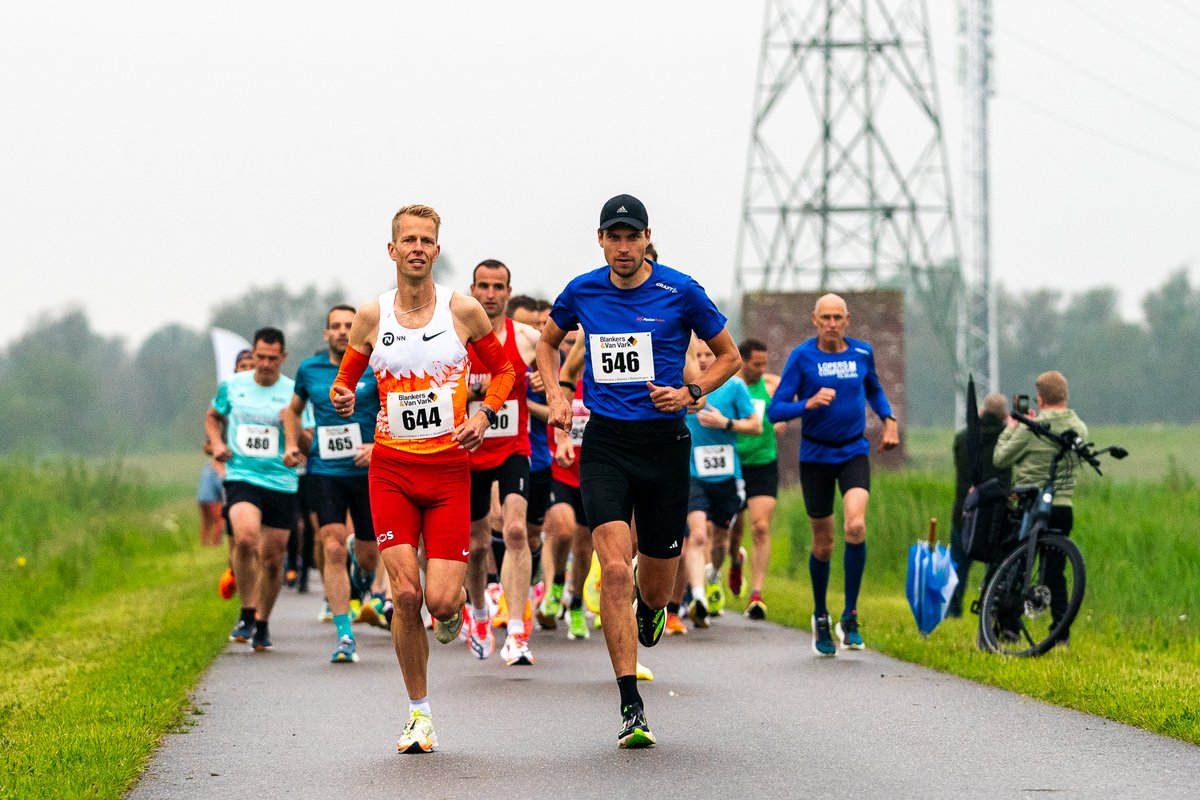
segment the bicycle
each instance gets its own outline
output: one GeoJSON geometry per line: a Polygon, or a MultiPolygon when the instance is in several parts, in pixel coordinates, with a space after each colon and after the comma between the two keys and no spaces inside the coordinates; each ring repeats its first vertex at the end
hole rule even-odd
{"type": "Polygon", "coordinates": [[[985,576],[981,596],[972,610],[980,614],[980,641],[987,650],[1006,656],[1031,657],[1045,653],[1057,643],[1060,634],[1069,629],[1081,606],[1087,581],[1083,555],[1072,540],[1048,525],[1058,480],[1081,463],[1086,463],[1102,476],[1099,457],[1106,454],[1122,460],[1129,452],[1116,444],[1097,451],[1072,429],[1055,435],[1046,424],[1014,412],[1012,416],[1039,437],[1058,445],[1044,483],[1015,485],[1008,492],[1009,526],[999,561],[985,576]]]}

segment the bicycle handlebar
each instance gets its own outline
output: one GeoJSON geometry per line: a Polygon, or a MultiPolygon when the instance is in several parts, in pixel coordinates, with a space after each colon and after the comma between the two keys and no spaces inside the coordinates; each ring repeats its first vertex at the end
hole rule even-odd
{"type": "Polygon", "coordinates": [[[1026,425],[1035,435],[1054,443],[1059,447],[1061,455],[1072,452],[1079,456],[1081,460],[1085,461],[1099,474],[1103,474],[1100,468],[1099,455],[1111,451],[1113,456],[1119,459],[1128,453],[1122,448],[1108,448],[1098,452],[1091,450],[1091,443],[1087,442],[1072,429],[1068,429],[1059,434],[1055,434],[1046,423],[1039,422],[1014,410],[1010,415],[1020,423],[1026,425]]]}

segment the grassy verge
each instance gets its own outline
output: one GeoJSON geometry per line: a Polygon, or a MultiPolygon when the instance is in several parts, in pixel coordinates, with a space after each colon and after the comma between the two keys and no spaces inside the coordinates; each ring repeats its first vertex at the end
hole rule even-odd
{"type": "MultiPolygon", "coordinates": [[[[927,530],[929,516],[946,517],[954,491],[949,479],[918,473],[878,473],[872,477],[868,566],[859,606],[868,647],[899,658],[1195,743],[1200,745],[1200,646],[1197,625],[1200,603],[1200,547],[1194,535],[1194,520],[1200,516],[1200,490],[1188,484],[1088,481],[1077,496],[1075,538],[1084,553],[1088,572],[1087,594],[1068,651],[1056,650],[1041,659],[1002,659],[975,650],[975,615],[945,622],[927,639],[920,638],[903,594],[908,546],[927,530]]],[[[772,620],[807,629],[812,605],[807,570],[809,532],[798,492],[783,495],[776,519],[770,574],[764,591],[772,620]]],[[[832,614],[841,612],[840,545],[835,554],[830,594],[832,614]]],[[[975,566],[968,598],[977,596],[982,567],[975,566]]],[[[948,539],[948,526],[942,526],[941,540],[948,539]]]]}
{"type": "Polygon", "coordinates": [[[186,500],[164,505],[160,491],[124,476],[116,466],[95,470],[74,466],[28,467],[18,470],[9,462],[0,466],[0,482],[14,497],[0,518],[0,598],[0,655],[7,667],[0,675],[0,797],[120,797],[138,776],[161,736],[187,719],[188,695],[197,678],[222,648],[229,612],[216,595],[214,582],[224,562],[223,550],[200,550],[195,543],[195,514],[186,500]],[[15,551],[25,558],[23,566],[17,566],[15,551]]]}

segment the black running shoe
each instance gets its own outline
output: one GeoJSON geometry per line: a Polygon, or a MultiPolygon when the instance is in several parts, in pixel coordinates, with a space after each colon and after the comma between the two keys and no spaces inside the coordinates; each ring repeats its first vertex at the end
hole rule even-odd
{"type": "Polygon", "coordinates": [[[648,725],[643,708],[639,705],[631,705],[625,707],[622,714],[623,720],[621,729],[618,735],[618,747],[623,748],[641,748],[653,746],[656,740],[648,725]]]}
{"type": "Polygon", "coordinates": [[[639,591],[637,595],[637,604],[635,615],[639,642],[646,647],[652,647],[657,644],[661,637],[665,626],[666,615],[664,609],[652,610],[643,601],[639,591]]]}
{"type": "Polygon", "coordinates": [[[256,624],[251,643],[255,652],[264,652],[272,650],[272,645],[266,623],[260,621],[256,624]]]}

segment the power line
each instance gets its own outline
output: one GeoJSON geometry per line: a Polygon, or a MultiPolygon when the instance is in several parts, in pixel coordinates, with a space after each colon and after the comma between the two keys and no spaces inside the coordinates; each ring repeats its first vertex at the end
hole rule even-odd
{"type": "Polygon", "coordinates": [[[1105,17],[1098,14],[1090,7],[1074,0],[1066,0],[1077,9],[1119,36],[1125,39],[1155,58],[1175,68],[1182,73],[1200,82],[1200,73],[1188,66],[1166,55],[1142,38],[1134,35],[1105,17]]]}
{"type": "Polygon", "coordinates": [[[995,26],[1007,36],[1050,59],[1055,61],[1092,80],[1110,91],[1174,121],[1200,134],[1200,125],[1170,109],[1158,105],[1132,92],[1114,84],[1103,76],[1065,58],[1046,47],[1004,26],[995,26]]]}
{"type": "Polygon", "coordinates": [[[1200,166],[1185,163],[1146,149],[1075,121],[1069,118],[1015,94],[1005,92],[1003,97],[1037,114],[1041,115],[1131,153],[1172,168],[1182,170],[1200,177],[1200,166]]]}

